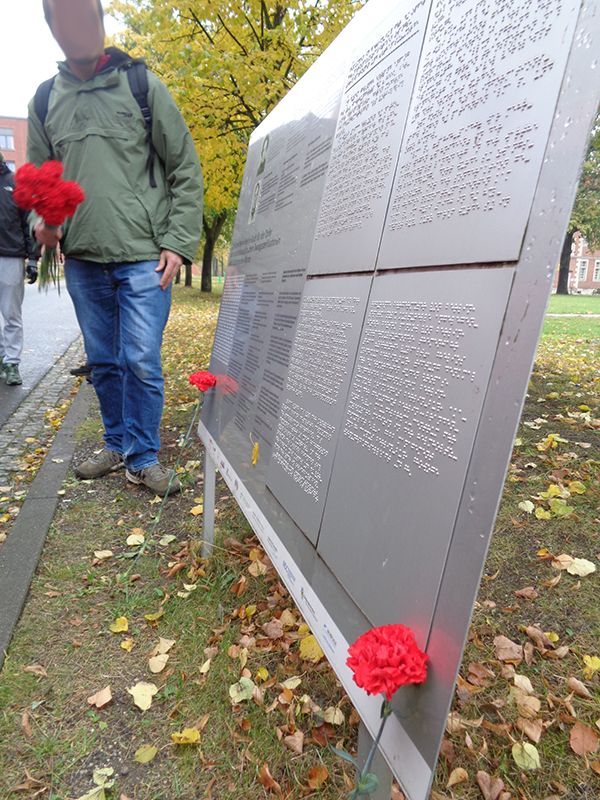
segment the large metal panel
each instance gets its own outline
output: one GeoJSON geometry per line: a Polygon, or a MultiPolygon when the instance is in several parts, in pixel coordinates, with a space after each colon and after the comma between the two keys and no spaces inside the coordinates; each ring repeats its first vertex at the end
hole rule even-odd
{"type": "Polygon", "coordinates": [[[351,23],[252,135],[241,190],[224,289],[224,300],[220,312],[210,369],[218,378],[217,390],[206,399],[201,419],[211,421],[211,428],[224,452],[238,467],[241,475],[253,492],[263,493],[285,383],[296,323],[342,95],[351,56],[367,32],[374,30],[398,4],[393,0],[379,0],[362,9],[360,23],[351,23]],[[259,445],[258,463],[253,466],[251,457],[255,442],[259,445]]]}
{"type": "Polygon", "coordinates": [[[371,275],[340,278],[312,279],[305,285],[271,460],[267,478],[267,486],[305,534],[315,545],[320,526],[333,460],[371,283],[371,275]]]}
{"type": "Polygon", "coordinates": [[[318,547],[319,553],[374,626],[402,621],[412,628],[421,647],[425,645],[451,534],[514,271],[504,268],[381,274],[374,281],[344,420],[336,454],[318,547]],[[364,475],[369,475],[369,489],[365,490],[364,475]]]}
{"type": "Polygon", "coordinates": [[[411,266],[517,261],[575,28],[579,2],[545,2],[537,0],[482,2],[455,2],[451,0],[436,0],[433,6],[398,167],[378,263],[380,269],[411,266]]]}
{"type": "MultiPolygon", "coordinates": [[[[292,356],[292,348],[342,92],[356,49],[396,7],[394,0],[372,0],[252,136],[211,368],[220,375],[217,389],[208,391],[199,429],[229,485],[372,735],[378,728],[380,699],[367,696],[354,685],[345,662],[348,644],[369,627],[387,621],[410,623],[430,657],[428,677],[423,686],[403,689],[393,703],[404,719],[389,718],[380,746],[409,800],[427,798],[529,374],[590,128],[599,100],[600,1],[529,0],[515,5],[502,0],[435,0],[409,114],[412,151],[401,145],[400,168],[422,170],[412,187],[415,215],[425,214],[432,191],[442,213],[456,192],[463,197],[511,198],[484,211],[480,203],[395,231],[391,224],[399,182],[395,182],[379,260],[371,297],[345,413],[344,433],[339,434],[320,533],[314,547],[316,519],[289,486],[273,486],[282,502],[265,486],[292,356]],[[459,131],[467,123],[488,136],[483,140],[459,131]],[[250,459],[255,440],[261,445],[256,467],[250,459]],[[311,533],[305,536],[291,514],[311,533]]],[[[339,282],[347,282],[353,258],[341,247],[330,251],[339,282]]],[[[356,249],[369,254],[372,243],[358,239],[356,249]]],[[[395,19],[416,6],[406,1],[395,19]]],[[[338,406],[346,388],[339,385],[338,406]]]]}
{"type": "Polygon", "coordinates": [[[400,5],[353,53],[343,97],[309,265],[309,275],[373,270],[377,253],[402,136],[424,36],[431,0],[414,0],[400,5]]]}

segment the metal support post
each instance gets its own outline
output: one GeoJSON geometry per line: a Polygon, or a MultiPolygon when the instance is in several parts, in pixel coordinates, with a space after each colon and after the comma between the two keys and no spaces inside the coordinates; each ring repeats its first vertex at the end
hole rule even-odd
{"type": "MultiPolygon", "coordinates": [[[[393,775],[379,749],[375,753],[369,772],[377,776],[378,782],[378,787],[376,791],[367,796],[374,800],[390,800],[391,795],[393,775]]],[[[357,759],[362,768],[366,761],[372,745],[373,740],[369,732],[362,721],[359,726],[358,743],[358,748],[357,759]]]]}
{"type": "Polygon", "coordinates": [[[214,539],[215,490],[216,482],[215,473],[216,467],[205,446],[204,451],[204,472],[203,505],[203,512],[202,535],[203,539],[202,550],[202,558],[209,558],[212,554],[214,539]]]}

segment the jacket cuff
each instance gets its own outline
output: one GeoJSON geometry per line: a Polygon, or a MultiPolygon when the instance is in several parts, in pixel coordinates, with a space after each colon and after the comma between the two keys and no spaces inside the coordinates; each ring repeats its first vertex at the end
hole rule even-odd
{"type": "Polygon", "coordinates": [[[184,265],[188,265],[193,263],[193,259],[195,255],[191,257],[185,252],[185,248],[182,247],[180,242],[176,240],[168,234],[159,242],[160,249],[167,249],[180,255],[183,259],[184,265]]]}

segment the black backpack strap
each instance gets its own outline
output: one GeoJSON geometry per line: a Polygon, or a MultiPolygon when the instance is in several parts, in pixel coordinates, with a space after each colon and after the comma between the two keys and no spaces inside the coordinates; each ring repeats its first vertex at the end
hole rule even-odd
{"type": "Polygon", "coordinates": [[[34,96],[34,109],[37,116],[41,123],[49,145],[51,159],[55,158],[54,157],[53,147],[45,130],[45,122],[48,110],[49,99],[50,93],[53,87],[56,75],[39,85],[34,96]]]}
{"type": "Polygon", "coordinates": [[[131,91],[140,109],[144,119],[147,133],[146,137],[149,148],[149,153],[147,165],[149,173],[150,185],[154,188],[157,186],[154,174],[154,159],[155,153],[152,138],[152,118],[151,111],[148,104],[148,88],[147,69],[144,63],[138,62],[131,65],[127,71],[127,75],[131,91]]]}

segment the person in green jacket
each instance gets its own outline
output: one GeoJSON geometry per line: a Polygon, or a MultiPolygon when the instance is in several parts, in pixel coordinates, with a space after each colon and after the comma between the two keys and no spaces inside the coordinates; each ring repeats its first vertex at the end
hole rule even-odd
{"type": "Polygon", "coordinates": [[[159,349],[171,304],[171,283],[182,264],[193,262],[201,236],[203,190],[201,166],[191,135],[168,89],[148,70],[148,104],[152,117],[152,139],[155,155],[151,179],[146,123],[126,77],[134,59],[116,48],[104,49],[104,27],[101,0],[43,0],[44,12],[51,31],[65,55],[50,91],[45,119],[42,123],[31,100],[28,121],[28,160],[38,165],[52,158],[62,161],[65,179],[78,181],[87,196],[72,218],[55,230],[38,219],[32,228],[37,241],[50,247],[59,243],[65,256],[65,278],[82,332],[105,429],[105,450],[74,468],[79,478],[96,478],[125,467],[128,481],[146,484],[154,492],[163,496],[179,489],[179,480],[159,464],[157,454],[160,448],[159,429],[165,396],[159,349]]]}

